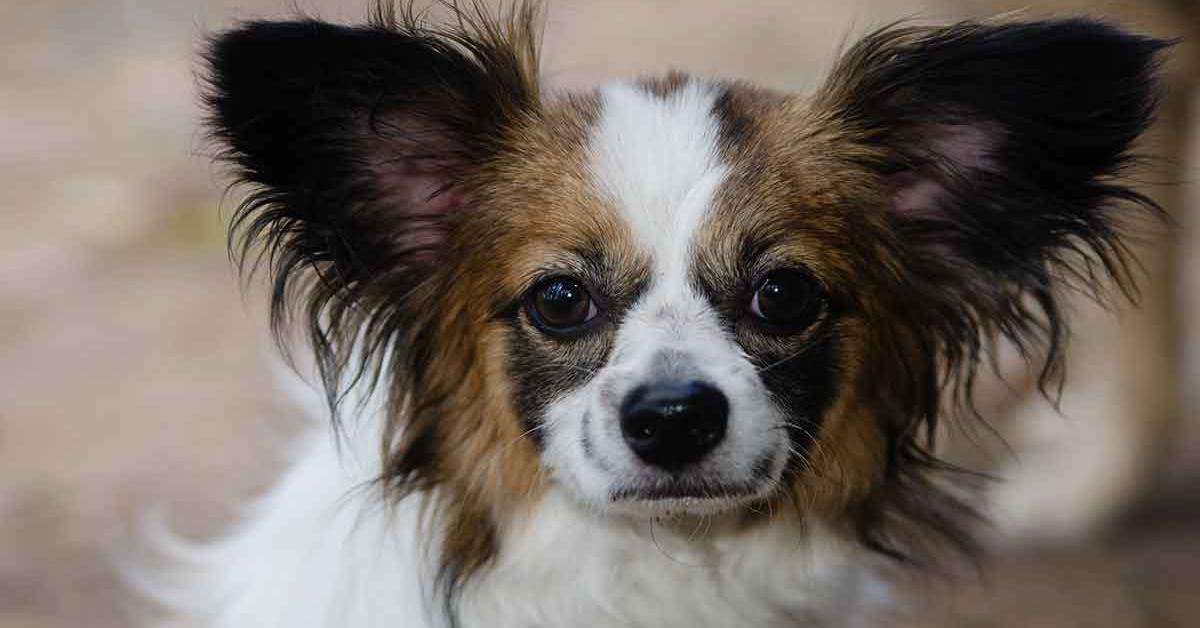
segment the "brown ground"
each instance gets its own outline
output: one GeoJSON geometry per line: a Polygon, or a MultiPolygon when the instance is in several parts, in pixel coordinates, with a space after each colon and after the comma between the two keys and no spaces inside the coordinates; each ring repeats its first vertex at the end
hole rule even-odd
{"type": "MultiPolygon", "coordinates": [[[[0,628],[127,626],[136,606],[117,584],[111,563],[134,545],[137,516],[154,504],[184,533],[208,533],[230,517],[232,505],[264,486],[276,465],[276,446],[290,430],[272,381],[270,344],[263,330],[260,296],[252,289],[243,300],[224,253],[217,208],[222,187],[201,152],[191,70],[201,34],[240,17],[286,14],[285,0],[7,1],[0,10],[0,628]]],[[[550,16],[546,55],[549,78],[568,87],[672,66],[756,80],[784,88],[808,88],[831,59],[843,36],[908,15],[947,20],[984,9],[943,0],[866,1],[559,0],[550,16]]],[[[926,611],[912,626],[1187,626],[1200,611],[1200,514],[1187,503],[1168,501],[1099,541],[1067,547],[1001,552],[983,584],[944,588],[924,601],[926,611]]],[[[334,20],[360,17],[360,0],[298,3],[334,20]]]]}

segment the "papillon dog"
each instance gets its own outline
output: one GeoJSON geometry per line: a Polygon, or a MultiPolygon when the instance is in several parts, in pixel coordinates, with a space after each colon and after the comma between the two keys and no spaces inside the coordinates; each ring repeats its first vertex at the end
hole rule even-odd
{"type": "Polygon", "coordinates": [[[248,22],[212,38],[206,54],[205,95],[212,134],[247,194],[231,225],[235,254],[271,277],[274,324],[307,330],[336,429],[315,425],[299,447],[292,467],[230,535],[206,548],[179,549],[175,571],[151,587],[182,625],[204,627],[567,628],[855,625],[887,592],[879,570],[970,545],[970,507],[947,482],[933,443],[939,417],[971,417],[971,383],[999,340],[1038,357],[1042,385],[1054,393],[1067,327],[1059,304],[1062,290],[1133,289],[1125,233],[1137,219],[1160,211],[1120,177],[1132,163],[1131,146],[1152,120],[1162,42],[1091,19],[888,26],[849,46],[820,88],[804,96],[679,73],[554,95],[539,85],[538,7],[519,2],[496,11],[452,4],[444,27],[406,6],[377,5],[368,24],[350,28],[314,20],[248,22]]]}

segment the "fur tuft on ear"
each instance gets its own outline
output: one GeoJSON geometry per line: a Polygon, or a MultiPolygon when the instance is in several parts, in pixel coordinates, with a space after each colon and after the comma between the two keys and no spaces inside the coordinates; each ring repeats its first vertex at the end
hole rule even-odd
{"type": "Polygon", "coordinates": [[[248,23],[213,38],[207,52],[206,99],[212,136],[250,193],[233,218],[230,249],[244,269],[265,266],[273,278],[272,317],[277,335],[300,309],[316,350],[317,364],[334,408],[345,386],[366,374],[373,384],[384,352],[406,320],[407,298],[432,277],[455,213],[470,210],[471,173],[504,145],[506,128],[523,116],[536,115],[539,101],[537,80],[536,3],[517,3],[502,19],[491,18],[479,4],[447,3],[451,27],[433,27],[408,4],[378,3],[367,27],[343,27],[313,20],[248,23]]]}
{"type": "Polygon", "coordinates": [[[896,289],[889,307],[895,328],[880,344],[897,356],[887,390],[880,394],[892,446],[889,482],[881,492],[895,495],[890,516],[879,506],[868,517],[946,518],[910,499],[914,493],[939,494],[918,477],[921,469],[942,466],[929,451],[942,400],[950,396],[958,413],[974,413],[970,385],[992,342],[1002,335],[1015,343],[1029,359],[1043,355],[1039,384],[1048,396],[1061,380],[1065,326],[1058,293],[1074,287],[1101,299],[1111,284],[1133,296],[1132,260],[1123,234],[1142,217],[1162,217],[1160,208],[1119,178],[1134,161],[1130,147],[1151,122],[1156,102],[1158,55],[1169,43],[1128,33],[1101,22],[1083,18],[1019,23],[963,23],[943,28],[889,27],[865,37],[843,57],[816,101],[819,108],[841,122],[862,145],[861,162],[879,177],[894,238],[888,245],[896,289]]]}
{"type": "Polygon", "coordinates": [[[868,163],[886,182],[907,288],[932,316],[918,324],[938,331],[934,342],[953,373],[974,368],[986,339],[998,332],[1025,348],[1048,340],[1050,350],[1040,378],[1044,388],[1058,376],[1064,330],[1055,292],[1070,283],[1100,298],[1108,279],[1132,296],[1131,259],[1122,233],[1141,215],[1162,215],[1156,204],[1118,179],[1132,162],[1131,144],[1149,126],[1156,103],[1158,55],[1169,43],[1128,33],[1098,21],[1082,18],[1010,24],[964,23],[944,28],[889,27],[867,36],[844,56],[818,100],[853,129],[871,149],[868,163]]]}

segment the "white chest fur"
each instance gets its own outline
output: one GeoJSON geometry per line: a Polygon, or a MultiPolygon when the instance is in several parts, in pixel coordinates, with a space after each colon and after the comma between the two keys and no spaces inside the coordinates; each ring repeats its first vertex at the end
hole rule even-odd
{"type": "MultiPolygon", "coordinates": [[[[581,508],[560,492],[552,489],[530,514],[501,535],[501,552],[492,566],[468,580],[456,605],[462,628],[513,628],[612,627],[699,628],[852,625],[867,578],[854,551],[818,530],[802,528],[787,513],[777,513],[775,523],[738,531],[719,521],[702,522],[695,530],[624,519],[609,519],[581,508]]],[[[430,552],[437,541],[420,532],[418,496],[388,509],[368,481],[378,470],[375,432],[367,422],[352,432],[349,447],[337,448],[321,427],[304,439],[295,464],[272,491],[253,507],[244,523],[223,540],[201,549],[170,544],[174,565],[169,578],[144,579],[155,584],[142,587],[186,620],[181,625],[220,628],[324,627],[435,628],[445,624],[437,616],[441,605],[429,603],[434,564],[430,552]]]]}
{"type": "Polygon", "coordinates": [[[845,625],[849,611],[857,606],[866,576],[853,566],[851,551],[816,531],[803,532],[788,515],[780,515],[774,524],[735,532],[723,521],[703,521],[678,527],[652,522],[605,519],[582,510],[561,493],[551,492],[519,529],[505,536],[505,544],[495,565],[469,586],[462,600],[461,616],[466,626],[562,626],[699,628],[736,626],[779,627],[845,625]]]}

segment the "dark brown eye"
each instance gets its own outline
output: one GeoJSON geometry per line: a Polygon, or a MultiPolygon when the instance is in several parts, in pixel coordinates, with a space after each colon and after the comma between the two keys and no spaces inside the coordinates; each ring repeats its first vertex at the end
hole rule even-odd
{"type": "Polygon", "coordinates": [[[547,279],[535,285],[530,294],[529,303],[530,316],[535,325],[545,331],[556,334],[568,334],[596,317],[598,310],[590,295],[581,283],[569,277],[560,276],[547,279]]]}
{"type": "Polygon", "coordinates": [[[820,315],[824,305],[824,297],[818,282],[807,273],[794,270],[777,270],[769,273],[761,280],[754,292],[750,306],[750,313],[759,320],[768,332],[778,334],[798,333],[813,323],[820,315]]]}

